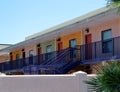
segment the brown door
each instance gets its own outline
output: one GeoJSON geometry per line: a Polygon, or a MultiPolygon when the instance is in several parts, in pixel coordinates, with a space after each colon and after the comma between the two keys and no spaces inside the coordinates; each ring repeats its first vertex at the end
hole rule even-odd
{"type": "Polygon", "coordinates": [[[85,58],[87,59],[91,59],[92,57],[92,46],[91,41],[92,43],[92,35],[90,34],[86,35],[85,36],[85,58]]]}
{"type": "Polygon", "coordinates": [[[39,56],[42,52],[41,47],[39,47],[38,50],[38,54],[39,56]]]}
{"type": "Polygon", "coordinates": [[[42,51],[41,47],[38,47],[38,62],[39,64],[42,60],[42,51]]]}
{"type": "Polygon", "coordinates": [[[11,52],[10,54],[10,67],[12,70],[13,66],[13,56],[11,52]]]}
{"type": "Polygon", "coordinates": [[[24,66],[26,63],[26,59],[25,61],[26,54],[24,50],[22,53],[23,63],[24,66]]]}
{"type": "Polygon", "coordinates": [[[62,42],[61,42],[59,43],[58,44],[58,51],[62,50],[62,42]]]}
{"type": "Polygon", "coordinates": [[[10,61],[13,61],[13,55],[11,51],[10,56],[10,61]]]}

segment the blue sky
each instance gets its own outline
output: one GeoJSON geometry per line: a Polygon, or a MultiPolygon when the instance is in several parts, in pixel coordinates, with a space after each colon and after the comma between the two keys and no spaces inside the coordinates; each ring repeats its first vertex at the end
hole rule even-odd
{"type": "Polygon", "coordinates": [[[87,13],[100,8],[106,6],[106,0],[0,0],[0,44],[14,44],[22,41],[26,38],[25,37],[33,34],[44,30],[59,24],[69,20],[87,13]]]}

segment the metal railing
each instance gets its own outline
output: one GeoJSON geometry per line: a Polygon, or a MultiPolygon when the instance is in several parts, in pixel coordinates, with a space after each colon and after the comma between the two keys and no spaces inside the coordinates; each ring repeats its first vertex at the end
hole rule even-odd
{"type": "Polygon", "coordinates": [[[46,64],[42,64],[39,66],[39,70],[42,70],[42,73],[44,70],[44,73],[51,73],[49,74],[53,73],[53,70],[55,74],[62,74],[66,72],[71,68],[74,67],[76,62],[80,61],[80,53],[77,52],[80,52],[80,49],[74,48],[66,48],[68,49],[64,50],[65,51],[61,53],[57,56],[51,60],[47,63],[46,64]]]}
{"type": "Polygon", "coordinates": [[[120,37],[116,37],[109,40],[111,41],[107,44],[107,41],[105,46],[105,42],[101,41],[95,42],[89,44],[81,45],[80,48],[80,54],[81,62],[85,63],[83,64],[88,63],[88,64],[91,63],[96,62],[100,62],[105,60],[118,59],[120,58],[120,37]]]}
{"type": "Polygon", "coordinates": [[[6,62],[2,63],[0,63],[0,71],[2,72],[10,70],[21,69],[32,65],[36,66],[36,65],[43,68],[44,67],[49,67],[51,66],[53,68],[67,70],[73,67],[78,64],[87,64],[99,62],[106,60],[115,59],[119,59],[120,57],[120,37],[117,37],[110,39],[111,46],[109,48],[109,44],[106,43],[102,41],[95,42],[88,44],[77,46],[75,47],[77,48],[68,48],[60,51],[56,51],[49,53],[47,53],[35,56],[29,57],[26,58],[13,61],[6,62]],[[77,60],[77,64],[76,62],[77,60]]]}

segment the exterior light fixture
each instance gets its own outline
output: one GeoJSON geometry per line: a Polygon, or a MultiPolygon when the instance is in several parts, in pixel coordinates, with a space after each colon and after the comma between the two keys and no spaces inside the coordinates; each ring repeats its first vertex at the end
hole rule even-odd
{"type": "Polygon", "coordinates": [[[89,28],[86,28],[85,31],[86,32],[88,33],[89,32],[89,28]]]}

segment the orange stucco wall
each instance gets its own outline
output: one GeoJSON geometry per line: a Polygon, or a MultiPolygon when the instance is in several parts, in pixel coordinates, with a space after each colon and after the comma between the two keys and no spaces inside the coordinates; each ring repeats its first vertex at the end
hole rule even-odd
{"type": "MultiPolygon", "coordinates": [[[[26,55],[26,57],[29,57],[29,51],[32,50],[33,50],[35,56],[36,54],[36,45],[29,45],[31,46],[27,46],[24,48],[26,55]]],[[[19,54],[19,58],[22,58],[22,49],[18,49],[20,50],[10,51],[12,52],[13,60],[16,60],[16,55],[19,54]]]]}
{"type": "Polygon", "coordinates": [[[82,43],[82,31],[78,31],[80,32],[76,32],[65,36],[60,37],[61,39],[61,41],[57,41],[56,39],[56,47],[58,51],[58,43],[61,42],[62,42],[62,45],[63,49],[70,47],[69,46],[69,40],[76,39],[76,45],[81,45],[82,43]]]}
{"type": "Polygon", "coordinates": [[[112,29],[112,37],[115,37],[120,36],[120,19],[115,19],[117,20],[113,20],[106,22],[105,22],[99,25],[95,25],[95,26],[89,28],[90,32],[88,33],[84,32],[84,35],[88,34],[92,34],[92,42],[100,41],[101,39],[101,32],[108,29],[112,29]]]}
{"type": "Polygon", "coordinates": [[[22,58],[22,50],[21,49],[19,50],[12,51],[13,60],[16,60],[16,54],[19,54],[19,58],[22,58]]]}

